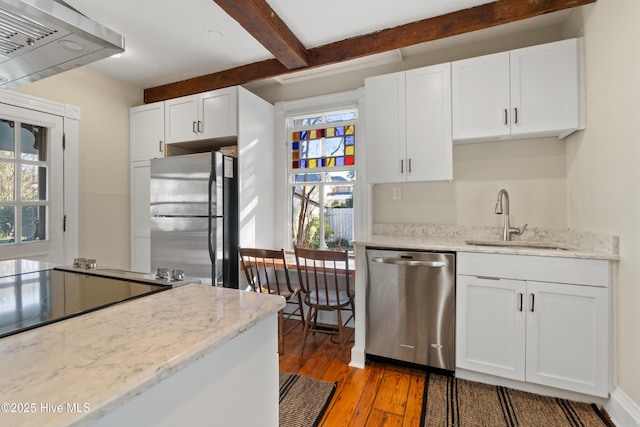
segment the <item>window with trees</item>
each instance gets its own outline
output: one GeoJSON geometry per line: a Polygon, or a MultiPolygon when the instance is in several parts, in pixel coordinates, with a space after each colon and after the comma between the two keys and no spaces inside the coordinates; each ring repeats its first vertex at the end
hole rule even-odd
{"type": "Polygon", "coordinates": [[[289,178],[291,209],[291,238],[293,246],[326,249],[353,250],[351,243],[353,239],[354,221],[353,191],[356,180],[356,130],[357,110],[353,109],[292,117],[287,122],[290,153],[289,170],[289,178]]]}
{"type": "Polygon", "coordinates": [[[48,168],[49,170],[47,128],[17,121],[0,119],[0,245],[11,245],[47,239],[48,197],[48,168]]]}

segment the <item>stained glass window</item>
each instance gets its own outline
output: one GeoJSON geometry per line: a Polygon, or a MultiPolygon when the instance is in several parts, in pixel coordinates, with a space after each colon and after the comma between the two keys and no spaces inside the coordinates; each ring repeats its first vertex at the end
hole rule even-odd
{"type": "Polygon", "coordinates": [[[300,118],[293,121],[294,127],[291,133],[291,169],[305,169],[328,168],[350,166],[355,166],[355,155],[356,127],[354,123],[355,113],[346,112],[326,115],[323,127],[321,117],[300,118]],[[312,129],[297,130],[307,126],[312,129]]]}
{"type": "Polygon", "coordinates": [[[352,245],[354,225],[354,187],[356,183],[355,146],[357,109],[311,114],[303,116],[289,117],[288,123],[290,207],[291,211],[290,229],[292,246],[339,250],[354,250],[352,245]]]}

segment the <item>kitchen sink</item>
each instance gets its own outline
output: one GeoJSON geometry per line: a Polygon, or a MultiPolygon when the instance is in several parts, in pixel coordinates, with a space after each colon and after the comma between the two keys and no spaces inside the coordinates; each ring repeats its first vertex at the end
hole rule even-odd
{"type": "Polygon", "coordinates": [[[550,242],[528,241],[512,241],[490,240],[465,240],[466,245],[501,247],[520,248],[537,249],[560,250],[569,250],[574,249],[569,246],[557,243],[550,242]]]}

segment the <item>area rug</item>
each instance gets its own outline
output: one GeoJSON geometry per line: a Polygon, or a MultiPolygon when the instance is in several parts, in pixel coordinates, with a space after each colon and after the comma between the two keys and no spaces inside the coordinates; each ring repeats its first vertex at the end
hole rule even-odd
{"type": "Polygon", "coordinates": [[[303,376],[282,372],[280,372],[279,381],[280,386],[279,399],[279,427],[317,427],[332,398],[338,383],[326,382],[303,376]]]}
{"type": "Polygon", "coordinates": [[[503,387],[495,386],[429,373],[425,382],[421,421],[420,427],[448,427],[505,426],[538,427],[542,426],[565,427],[612,426],[601,411],[594,405],[538,395],[503,387]]]}

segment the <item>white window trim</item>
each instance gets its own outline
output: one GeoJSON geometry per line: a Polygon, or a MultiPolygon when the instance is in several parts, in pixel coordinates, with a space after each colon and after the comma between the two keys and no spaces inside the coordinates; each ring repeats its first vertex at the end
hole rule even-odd
{"type": "Polygon", "coordinates": [[[357,142],[355,147],[357,178],[354,188],[354,240],[362,239],[371,229],[370,205],[371,195],[371,185],[366,185],[365,166],[365,153],[362,142],[365,141],[365,120],[364,89],[360,88],[356,90],[285,102],[279,102],[275,104],[275,161],[275,225],[276,247],[289,248],[291,231],[289,204],[289,187],[288,172],[289,152],[287,148],[287,137],[286,119],[295,116],[300,116],[321,111],[334,111],[357,108],[358,114],[357,142]]]}
{"type": "Polygon", "coordinates": [[[63,236],[64,242],[64,251],[63,258],[65,264],[71,264],[78,253],[79,243],[79,154],[80,132],[80,111],[78,107],[11,91],[0,89],[0,103],[44,113],[55,115],[63,118],[63,129],[66,147],[63,153],[64,171],[64,198],[63,202],[66,219],[66,231],[63,236]]]}

